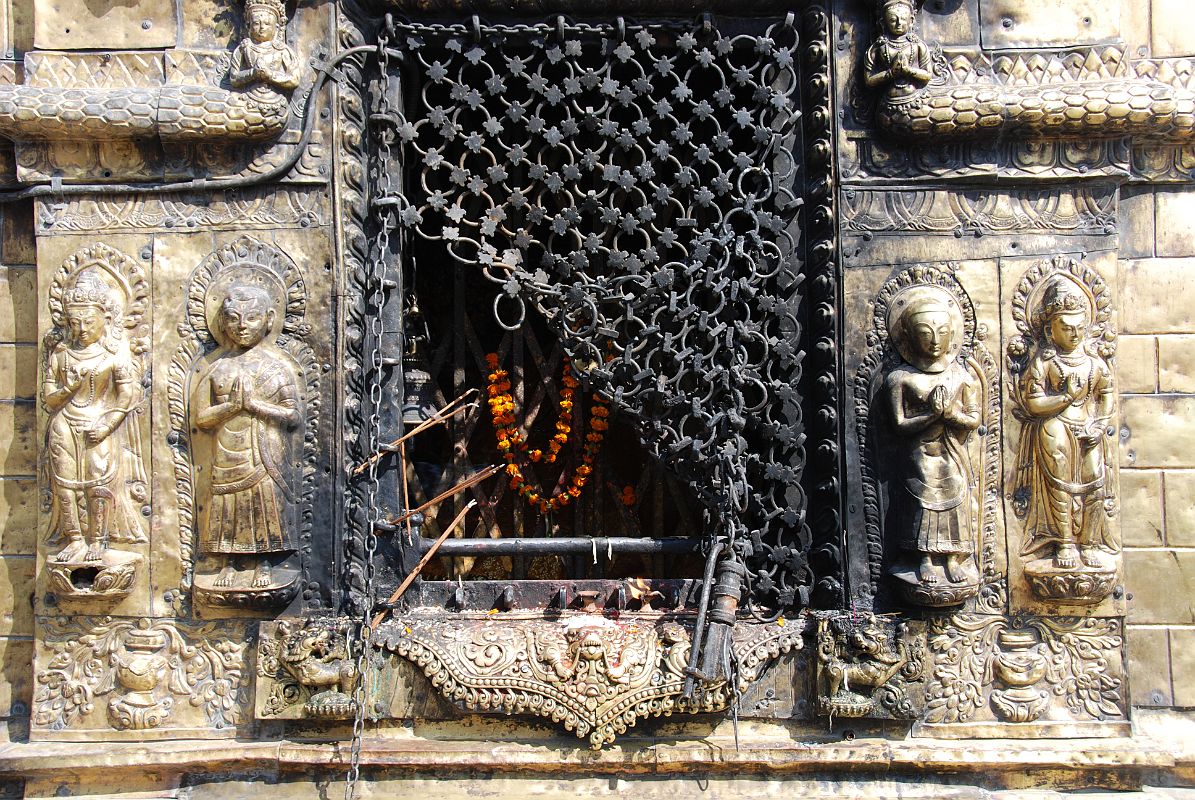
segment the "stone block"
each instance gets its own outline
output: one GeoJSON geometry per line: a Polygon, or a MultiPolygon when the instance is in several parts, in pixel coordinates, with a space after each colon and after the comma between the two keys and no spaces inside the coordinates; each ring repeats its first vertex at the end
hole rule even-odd
{"type": "Polygon", "coordinates": [[[0,344],[0,399],[10,399],[33,400],[36,395],[37,351],[34,346],[26,344],[0,344]]]}
{"type": "Polygon", "coordinates": [[[33,607],[35,559],[29,556],[15,556],[5,555],[0,557],[0,635],[33,636],[33,607]]]}
{"type": "Polygon", "coordinates": [[[0,479],[0,552],[10,555],[33,555],[36,551],[37,529],[37,490],[36,481],[32,479],[0,479]]]}
{"type": "Polygon", "coordinates": [[[31,703],[33,644],[31,640],[22,638],[0,637],[0,716],[8,717],[28,715],[31,703]]]}
{"type": "Polygon", "coordinates": [[[1121,521],[1123,544],[1129,547],[1158,547],[1165,545],[1162,472],[1155,470],[1135,470],[1125,469],[1120,472],[1121,506],[1121,521]]]}
{"type": "Polygon", "coordinates": [[[1165,500],[1164,506],[1166,542],[1171,547],[1195,547],[1195,471],[1179,470],[1169,470],[1164,474],[1165,500]]]}
{"type": "Polygon", "coordinates": [[[1158,389],[1158,371],[1157,338],[1152,336],[1126,335],[1120,337],[1118,344],[1116,366],[1116,375],[1121,393],[1155,393],[1158,389]]]}
{"type": "Polygon", "coordinates": [[[1195,259],[1173,258],[1154,258],[1122,261],[1119,265],[1119,312],[1121,333],[1195,333],[1195,305],[1182,300],[1195,294],[1195,259]]]}
{"type": "Polygon", "coordinates": [[[1195,27],[1186,22],[1189,18],[1191,8],[1188,0],[1152,0],[1151,17],[1156,22],[1152,26],[1152,57],[1168,57],[1190,55],[1195,55],[1195,27]]]}
{"type": "Polygon", "coordinates": [[[1147,258],[1155,255],[1155,200],[1153,190],[1148,187],[1125,188],[1121,195],[1119,204],[1120,242],[1120,256],[1124,258],[1147,258]]]}
{"type": "Polygon", "coordinates": [[[36,263],[36,249],[32,206],[24,203],[12,203],[0,211],[0,262],[10,265],[31,265],[36,263]]]}
{"type": "Polygon", "coordinates": [[[35,342],[37,333],[36,280],[36,271],[31,268],[8,268],[0,267],[0,342],[35,342]]]}
{"type": "Polygon", "coordinates": [[[1130,549],[1124,552],[1126,591],[1134,596],[1128,605],[1128,619],[1130,623],[1147,624],[1195,624],[1195,551],[1162,549],[1134,550],[1130,549]]]}
{"type": "Polygon", "coordinates": [[[1192,223],[1195,218],[1195,188],[1179,188],[1159,190],[1156,195],[1155,202],[1156,247],[1155,254],[1159,257],[1182,257],[1195,256],[1195,227],[1192,223]]]}
{"type": "Polygon", "coordinates": [[[30,476],[36,473],[36,454],[35,407],[29,403],[0,402],[0,476],[30,476]]]}
{"type": "Polygon", "coordinates": [[[1129,659],[1129,679],[1134,706],[1169,706],[1174,702],[1171,681],[1170,645],[1167,628],[1146,628],[1129,626],[1126,631],[1126,643],[1129,659]]]}
{"type": "Polygon", "coordinates": [[[1195,397],[1167,395],[1129,395],[1121,398],[1122,428],[1127,428],[1127,437],[1122,434],[1121,443],[1122,450],[1121,463],[1128,467],[1142,468],[1175,467],[1195,467],[1195,397]]]}
{"type": "Polygon", "coordinates": [[[1158,337],[1158,390],[1162,392],[1183,393],[1195,393],[1195,335],[1167,335],[1158,337]]]}
{"type": "Polygon", "coordinates": [[[1173,690],[1173,705],[1180,707],[1195,707],[1195,629],[1170,629],[1171,666],[1173,690]]]}

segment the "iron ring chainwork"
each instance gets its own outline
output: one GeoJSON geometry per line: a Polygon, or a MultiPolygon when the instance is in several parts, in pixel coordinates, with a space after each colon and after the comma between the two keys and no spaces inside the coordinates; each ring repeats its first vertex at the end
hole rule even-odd
{"type": "Polygon", "coordinates": [[[805,458],[800,384],[802,358],[800,230],[801,142],[797,35],[792,14],[783,21],[731,20],[737,33],[724,33],[708,15],[697,23],[575,24],[558,17],[552,23],[519,25],[396,23],[388,34],[392,73],[385,83],[402,91],[374,123],[393,132],[401,146],[405,191],[383,203],[398,210],[399,225],[496,283],[495,313],[501,326],[524,319],[527,301],[550,322],[582,377],[636,425],[648,447],[692,487],[709,512],[708,538],[722,540],[732,559],[746,564],[752,604],[779,610],[807,603],[812,576],[806,560],[811,538],[800,480],[805,458]]]}

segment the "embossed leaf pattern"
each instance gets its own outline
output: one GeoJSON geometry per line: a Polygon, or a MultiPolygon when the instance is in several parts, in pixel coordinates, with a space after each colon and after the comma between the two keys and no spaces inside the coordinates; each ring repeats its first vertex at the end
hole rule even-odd
{"type": "Polygon", "coordinates": [[[1119,634],[1119,622],[1115,620],[1083,619],[1075,621],[1055,620],[1042,620],[1039,627],[1053,636],[1044,637],[1050,654],[1048,662],[1047,677],[1055,694],[1064,697],[1069,710],[1076,715],[1086,715],[1096,719],[1119,718],[1124,716],[1121,692],[1122,681],[1109,673],[1109,658],[1118,658],[1123,639],[1119,634]]]}

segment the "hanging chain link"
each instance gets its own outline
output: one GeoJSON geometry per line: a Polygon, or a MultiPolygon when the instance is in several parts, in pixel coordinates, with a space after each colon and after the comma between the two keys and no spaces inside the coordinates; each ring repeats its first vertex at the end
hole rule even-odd
{"type": "MultiPolygon", "coordinates": [[[[357,683],[353,695],[355,712],[345,799],[354,800],[360,776],[360,762],[366,714],[366,674],[372,663],[369,656],[372,612],[374,607],[374,560],[377,548],[377,528],[387,515],[379,500],[381,459],[374,459],[367,472],[366,512],[368,519],[364,540],[364,594],[358,626],[356,664],[357,683]]],[[[369,322],[369,366],[371,377],[368,386],[368,441],[366,452],[378,453],[383,445],[382,420],[384,354],[381,346],[386,333],[383,310],[386,302],[386,280],[390,253],[390,236],[396,225],[396,218],[390,207],[374,204],[383,211],[377,214],[377,235],[369,275],[369,298],[367,302],[373,312],[369,322]]],[[[377,140],[378,170],[375,176],[375,200],[392,197],[394,193],[391,145],[394,138],[392,130],[383,126],[377,140]]],[[[387,24],[379,33],[378,49],[379,71],[383,84],[389,75],[390,57],[388,49],[390,22],[387,18],[387,24]]],[[[390,112],[389,94],[384,88],[378,100],[381,115],[390,112]]]]}

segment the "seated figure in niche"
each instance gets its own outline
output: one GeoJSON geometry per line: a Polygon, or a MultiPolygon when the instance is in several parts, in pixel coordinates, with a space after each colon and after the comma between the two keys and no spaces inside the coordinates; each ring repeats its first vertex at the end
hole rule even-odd
{"type": "Polygon", "coordinates": [[[867,86],[874,90],[886,90],[884,101],[891,105],[900,105],[913,100],[917,94],[933,77],[931,56],[928,46],[912,31],[915,11],[912,0],[880,0],[880,16],[883,29],[880,35],[869,47],[864,57],[864,79],[867,86]]]}
{"type": "Polygon", "coordinates": [[[975,479],[967,447],[972,433],[981,423],[982,387],[978,378],[957,357],[963,319],[955,301],[944,291],[933,287],[910,289],[908,300],[892,324],[888,336],[904,361],[888,372],[882,389],[898,445],[894,458],[898,476],[891,486],[889,530],[894,531],[897,545],[917,566],[910,568],[907,556],[898,558],[892,569],[894,575],[931,588],[942,580],[958,585],[977,583],[977,572],[973,563],[977,526],[973,487],[975,479]]]}
{"type": "Polygon", "coordinates": [[[300,383],[291,358],[270,341],[277,314],[270,294],[260,286],[235,283],[229,287],[217,313],[216,335],[223,348],[194,385],[192,413],[196,429],[211,436],[205,491],[200,494],[200,552],[228,559],[213,583],[217,588],[235,585],[237,559],[251,560],[255,570],[249,586],[260,589],[272,586],[271,557],[287,555],[296,549],[292,481],[295,431],[303,421],[300,383]]]}
{"type": "Polygon", "coordinates": [[[94,268],[83,271],[63,297],[68,339],[55,345],[49,355],[42,386],[43,405],[50,417],[47,432],[47,465],[52,493],[55,535],[67,539],[66,547],[53,557],[56,562],[101,562],[111,542],[139,543],[147,540],[139,507],[146,501],[146,478],[141,458],[139,434],[128,423],[141,394],[141,373],[116,325],[120,302],[117,291],[94,268]]]}
{"type": "Polygon", "coordinates": [[[281,0],[249,0],[244,8],[248,36],[242,40],[234,52],[229,70],[229,82],[236,88],[252,87],[252,92],[269,93],[271,100],[278,91],[286,93],[293,91],[299,84],[299,62],[295,51],[284,41],[285,9],[281,0]]]}
{"type": "Polygon", "coordinates": [[[1017,386],[1018,402],[1025,418],[1018,453],[1018,498],[1028,503],[1026,534],[1020,555],[1052,558],[1055,569],[1105,569],[1109,566],[1100,553],[1116,551],[1107,522],[1115,504],[1108,483],[1109,432],[1115,399],[1112,371],[1104,358],[1088,347],[1089,306],[1086,298],[1063,278],[1046,289],[1040,319],[1039,344],[1017,386]]]}

